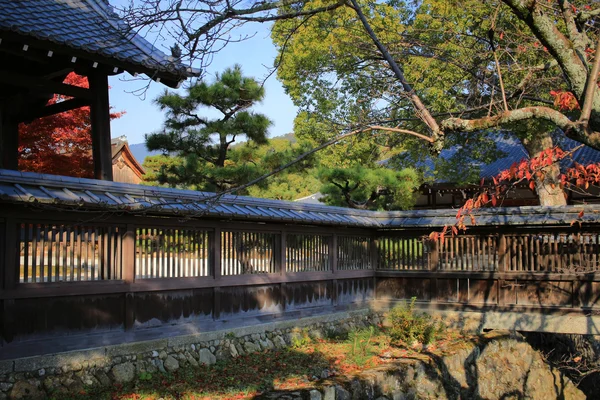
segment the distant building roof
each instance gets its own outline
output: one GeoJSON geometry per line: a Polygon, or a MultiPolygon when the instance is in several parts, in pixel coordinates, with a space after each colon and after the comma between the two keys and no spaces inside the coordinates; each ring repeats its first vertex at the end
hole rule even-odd
{"type": "Polygon", "coordinates": [[[295,200],[293,201],[308,204],[324,204],[319,200],[325,197],[326,196],[319,192],[295,200]]]}
{"type": "Polygon", "coordinates": [[[139,162],[132,153],[125,136],[120,137],[111,139],[111,151],[112,155],[113,163],[115,162],[115,158],[121,156],[124,161],[135,174],[141,179],[145,171],[143,167],[139,164],[139,162]]]}
{"type": "MultiPolygon", "coordinates": [[[[456,210],[419,210],[382,212],[273,200],[227,195],[217,196],[212,193],[113,182],[6,170],[0,169],[0,203],[30,204],[34,207],[51,206],[53,210],[62,208],[69,210],[76,206],[79,211],[88,210],[114,211],[121,213],[143,213],[147,215],[164,215],[227,219],[240,221],[294,223],[335,226],[349,226],[388,229],[411,227],[437,227],[454,224],[456,220],[456,210]]],[[[600,212],[597,205],[579,205],[581,206],[493,208],[475,210],[478,225],[539,225],[568,224],[577,218],[581,210],[585,210],[583,222],[600,222],[600,212]]]]}
{"type": "Polygon", "coordinates": [[[188,77],[198,75],[199,71],[189,68],[155,48],[145,39],[131,30],[129,26],[118,17],[106,0],[0,0],[0,32],[9,32],[58,45],[87,54],[90,58],[99,57],[117,60],[125,65],[121,66],[128,71],[145,73],[154,79],[158,78],[167,79],[178,82],[188,77]]]}
{"type": "MultiPolygon", "coordinates": [[[[471,162],[480,167],[480,178],[488,179],[497,176],[501,171],[509,169],[513,164],[529,157],[527,152],[520,140],[513,135],[506,134],[493,137],[498,150],[506,154],[503,158],[500,158],[488,164],[484,164],[478,161],[466,159],[465,162],[471,162]]],[[[584,165],[600,162],[600,151],[591,148],[587,146],[583,146],[570,156],[562,160],[561,165],[561,169],[566,169],[574,165],[575,162],[584,165]]],[[[565,151],[571,151],[582,144],[562,135],[557,135],[553,138],[556,145],[565,151]]],[[[457,146],[451,148],[442,150],[439,157],[446,159],[450,159],[457,151],[457,146]]],[[[427,167],[433,169],[433,161],[429,158],[427,162],[427,167]]]]}

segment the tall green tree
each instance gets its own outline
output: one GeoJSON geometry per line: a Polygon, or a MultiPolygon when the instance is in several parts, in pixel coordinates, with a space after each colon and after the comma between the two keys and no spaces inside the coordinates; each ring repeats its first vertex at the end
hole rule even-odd
{"type": "MultiPolygon", "coordinates": [[[[568,118],[579,118],[577,94],[557,89],[565,84],[565,72],[556,56],[538,31],[545,20],[536,14],[533,23],[524,16],[534,10],[549,14],[531,3],[517,12],[516,1],[465,2],[426,0],[415,3],[396,1],[377,2],[353,0],[351,5],[307,18],[283,19],[275,24],[272,37],[280,52],[278,74],[297,105],[317,119],[336,121],[341,125],[360,126],[376,124],[406,128],[402,133],[390,132],[391,141],[411,152],[404,155],[405,165],[422,165],[429,151],[457,145],[460,150],[452,160],[434,159],[437,175],[449,175],[447,171],[457,171],[453,180],[465,182],[465,160],[488,162],[501,155],[488,131],[493,130],[500,136],[507,130],[517,134],[532,158],[553,145],[552,136],[557,126],[572,130],[568,118]],[[431,132],[423,138],[415,133],[427,131],[431,132]],[[557,118],[568,124],[562,127],[557,118]],[[456,116],[472,119],[449,118],[456,116]]],[[[586,24],[594,10],[583,3],[559,2],[559,7],[553,9],[554,38],[565,36],[578,46],[587,68],[578,72],[580,78],[589,75],[594,59],[591,55],[598,29],[586,24]],[[572,22],[577,12],[581,21],[572,22]]],[[[548,166],[536,186],[542,204],[550,205],[563,204],[565,200],[559,184],[560,172],[557,165],[548,166]]],[[[304,9],[321,8],[328,0],[318,0],[305,5],[304,9]]],[[[584,142],[595,145],[590,135],[584,142]]]]}
{"type": "Polygon", "coordinates": [[[158,182],[176,186],[184,186],[202,190],[219,192],[244,183],[257,176],[259,172],[254,163],[231,163],[231,146],[237,141],[245,139],[257,144],[267,144],[267,134],[271,121],[264,115],[251,111],[252,106],[263,100],[265,92],[263,87],[253,78],[243,76],[241,66],[237,65],[217,75],[213,82],[200,81],[188,88],[185,96],[167,91],[155,100],[161,111],[167,112],[163,131],[146,135],[146,144],[149,150],[159,150],[179,158],[181,162],[163,163],[156,177],[158,182]],[[219,118],[210,118],[204,107],[220,114],[219,118]]]}
{"type": "MultiPolygon", "coordinates": [[[[370,0],[274,0],[232,3],[226,0],[199,1],[182,10],[177,2],[157,2],[145,0],[141,8],[131,8],[134,25],[152,27],[160,24],[181,42],[183,58],[203,61],[210,59],[236,28],[246,23],[276,21],[277,43],[282,52],[277,59],[278,66],[288,58],[300,60],[298,73],[288,74],[288,79],[308,77],[316,83],[307,92],[302,85],[286,84],[291,95],[307,99],[305,111],[327,116],[323,123],[340,128],[344,134],[376,126],[411,137],[401,141],[422,140],[422,148],[435,154],[454,142],[453,135],[468,133],[472,145],[488,130],[500,132],[502,128],[518,132],[532,157],[553,144],[549,133],[557,127],[562,134],[596,148],[600,148],[600,92],[597,88],[600,59],[599,27],[600,3],[587,0],[493,0],[482,2],[471,0],[374,1],[370,0]],[[310,66],[316,62],[324,66],[320,75],[310,74],[310,66]],[[346,77],[338,75],[341,67],[346,68],[346,77]]],[[[534,179],[543,205],[560,204],[563,195],[548,189],[555,186],[557,169],[554,163],[534,179]]],[[[283,64],[280,78],[286,79],[283,64]]]]}
{"type": "MultiPolygon", "coordinates": [[[[319,191],[321,184],[317,176],[316,159],[310,159],[303,163],[299,163],[259,183],[236,193],[262,198],[285,200],[293,200],[310,195],[319,191]]],[[[231,147],[228,152],[228,167],[234,169],[241,165],[251,165],[255,173],[264,174],[276,168],[302,153],[306,150],[295,142],[295,138],[287,136],[270,139],[266,144],[257,145],[254,141],[241,142],[231,147]]],[[[146,157],[144,164],[146,172],[144,178],[144,184],[151,185],[161,185],[159,178],[162,169],[181,168],[185,162],[184,158],[178,156],[162,155],[146,157]]],[[[180,186],[189,188],[194,186],[186,182],[181,182],[180,186]]]]}

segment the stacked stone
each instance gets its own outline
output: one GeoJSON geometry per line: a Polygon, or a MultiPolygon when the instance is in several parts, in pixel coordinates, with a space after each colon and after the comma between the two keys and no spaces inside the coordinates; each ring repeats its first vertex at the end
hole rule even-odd
{"type": "Polygon", "coordinates": [[[182,337],[179,341],[175,338],[171,339],[128,344],[65,354],[36,357],[11,361],[0,361],[0,400],[13,399],[44,399],[51,394],[54,398],[62,393],[80,393],[89,388],[98,387],[109,387],[116,383],[126,384],[145,374],[170,373],[189,366],[212,365],[218,361],[266,350],[282,349],[289,346],[306,332],[314,339],[324,337],[326,332],[347,332],[353,329],[380,323],[382,315],[361,312],[352,314],[345,313],[341,319],[327,318],[323,322],[316,318],[309,318],[305,321],[316,321],[302,325],[302,319],[293,324],[289,322],[278,324],[286,327],[277,328],[277,324],[267,324],[274,329],[257,332],[259,327],[252,327],[253,333],[246,334],[247,328],[238,328],[228,332],[223,331],[182,337]],[[194,342],[194,338],[201,339],[207,335],[214,339],[194,342]],[[44,364],[60,365],[60,367],[48,367],[44,364]]]}

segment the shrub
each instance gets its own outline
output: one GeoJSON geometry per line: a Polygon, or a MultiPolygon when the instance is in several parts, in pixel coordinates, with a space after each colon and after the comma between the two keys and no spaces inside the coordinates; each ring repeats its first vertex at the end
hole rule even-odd
{"type": "Polygon", "coordinates": [[[349,332],[347,342],[351,346],[349,354],[355,364],[362,366],[376,353],[372,341],[373,337],[375,334],[375,328],[371,325],[369,328],[353,330],[349,332]]]}
{"type": "Polygon", "coordinates": [[[416,297],[412,297],[410,302],[397,305],[388,313],[388,319],[391,326],[389,330],[390,336],[395,340],[402,341],[411,345],[414,341],[428,344],[439,338],[444,333],[444,327],[442,322],[436,320],[431,316],[425,313],[414,311],[414,305],[416,301],[416,297]]]}
{"type": "Polygon", "coordinates": [[[308,329],[303,329],[295,328],[292,332],[291,340],[291,344],[293,348],[301,348],[311,343],[313,341],[310,337],[308,329]]]}
{"type": "Polygon", "coordinates": [[[335,341],[343,341],[348,339],[348,332],[342,330],[338,328],[327,328],[324,335],[326,340],[335,341]]]}

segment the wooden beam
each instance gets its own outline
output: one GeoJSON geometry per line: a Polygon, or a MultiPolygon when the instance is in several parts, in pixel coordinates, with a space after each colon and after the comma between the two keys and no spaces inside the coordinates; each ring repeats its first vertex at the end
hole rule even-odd
{"type": "Polygon", "coordinates": [[[89,106],[91,102],[87,99],[78,98],[74,98],[68,100],[57,103],[52,104],[41,108],[33,110],[30,112],[21,114],[18,118],[19,122],[30,122],[36,119],[68,111],[82,107],[89,106]]]}
{"type": "Polygon", "coordinates": [[[91,131],[92,137],[92,149],[94,164],[94,175],[96,179],[113,181],[110,124],[110,114],[108,90],[108,82],[107,75],[103,74],[88,75],[88,80],[93,97],[91,101],[90,108],[91,131]]]}
{"type": "Polygon", "coordinates": [[[93,95],[90,89],[74,86],[34,76],[29,76],[9,71],[0,70],[0,84],[26,88],[43,93],[54,94],[59,94],[68,96],[88,99],[92,99],[93,95]]]}

